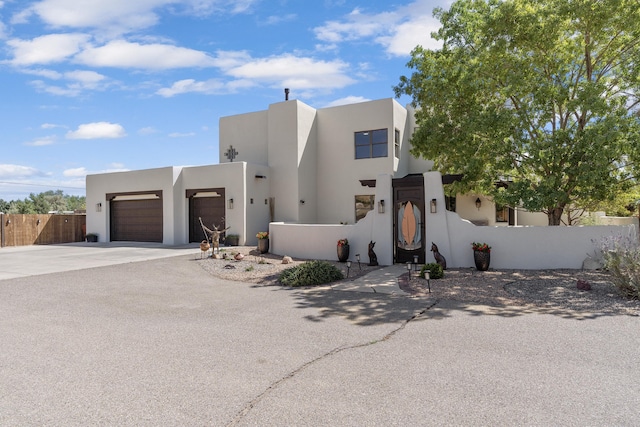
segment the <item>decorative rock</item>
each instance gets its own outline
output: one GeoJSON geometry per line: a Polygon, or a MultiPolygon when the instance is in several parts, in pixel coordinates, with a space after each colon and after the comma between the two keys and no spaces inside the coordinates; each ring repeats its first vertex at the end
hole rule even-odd
{"type": "Polygon", "coordinates": [[[583,261],[582,268],[584,270],[600,270],[604,267],[603,266],[600,260],[594,258],[589,256],[583,261]]]}
{"type": "Polygon", "coordinates": [[[213,253],[211,256],[211,258],[215,259],[219,259],[221,258],[220,254],[217,253],[213,253]]]}
{"type": "Polygon", "coordinates": [[[284,256],[282,260],[282,264],[291,264],[293,261],[293,259],[289,256],[284,256]]]}
{"type": "Polygon", "coordinates": [[[591,285],[586,281],[580,279],[580,280],[577,281],[577,289],[584,291],[590,291],[591,289],[591,285]]]}
{"type": "Polygon", "coordinates": [[[234,258],[235,258],[235,260],[239,261],[243,260],[244,256],[242,253],[237,253],[239,254],[236,254],[234,258]]]}

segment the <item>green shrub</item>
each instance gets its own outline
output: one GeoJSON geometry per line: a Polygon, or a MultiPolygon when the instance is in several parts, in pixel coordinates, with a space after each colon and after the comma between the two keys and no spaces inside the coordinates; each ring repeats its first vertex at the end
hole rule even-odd
{"type": "Polygon", "coordinates": [[[623,297],[631,299],[640,299],[640,247],[636,240],[626,237],[617,236],[607,238],[602,242],[601,247],[602,255],[605,269],[609,271],[612,275],[612,280],[615,286],[623,297]]]}
{"type": "Polygon", "coordinates": [[[343,279],[344,277],[342,272],[332,264],[326,261],[307,261],[307,262],[285,270],[279,275],[279,280],[282,284],[293,287],[308,286],[314,286],[328,283],[343,279]]]}
{"type": "Polygon", "coordinates": [[[424,279],[426,275],[424,272],[428,270],[430,273],[430,279],[440,279],[444,277],[444,272],[442,266],[436,263],[428,263],[430,264],[425,264],[422,268],[420,272],[420,277],[424,279]]]}

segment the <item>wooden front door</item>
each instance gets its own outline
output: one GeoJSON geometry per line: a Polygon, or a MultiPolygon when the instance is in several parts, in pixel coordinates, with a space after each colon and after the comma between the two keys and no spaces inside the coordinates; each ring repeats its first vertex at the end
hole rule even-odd
{"type": "Polygon", "coordinates": [[[424,186],[422,175],[393,180],[394,194],[394,227],[395,249],[395,263],[405,263],[414,261],[414,256],[418,255],[418,263],[425,263],[425,219],[424,186]]]}

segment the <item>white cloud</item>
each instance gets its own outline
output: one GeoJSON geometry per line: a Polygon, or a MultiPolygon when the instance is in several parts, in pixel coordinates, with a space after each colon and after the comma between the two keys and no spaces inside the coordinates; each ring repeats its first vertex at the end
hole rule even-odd
{"type": "Polygon", "coordinates": [[[139,44],[120,39],[112,41],[100,47],[90,47],[75,56],[74,61],[88,66],[151,69],[166,69],[216,66],[216,60],[204,52],[165,44],[139,44]]]}
{"type": "Polygon", "coordinates": [[[40,127],[43,129],[47,129],[62,128],[66,128],[66,126],[62,125],[55,124],[49,123],[43,123],[40,127]]]}
{"type": "Polygon", "coordinates": [[[49,135],[51,136],[46,136],[38,138],[32,141],[25,143],[25,145],[30,146],[42,146],[51,145],[55,143],[57,139],[57,137],[53,135],[49,135]]]}
{"type": "Polygon", "coordinates": [[[159,131],[152,127],[145,127],[140,129],[136,132],[140,135],[149,135],[157,133],[159,131]]]}
{"type": "Polygon", "coordinates": [[[68,169],[63,171],[63,176],[68,177],[85,177],[88,173],[87,169],[84,167],[78,167],[80,168],[76,168],[68,169]]]}
{"type": "Polygon", "coordinates": [[[213,13],[246,13],[258,0],[83,0],[80,5],[77,0],[41,0],[36,2],[31,6],[15,14],[12,19],[13,24],[27,23],[32,16],[36,16],[50,27],[57,28],[76,28],[91,29],[98,33],[108,34],[112,36],[135,32],[156,25],[160,20],[161,14],[165,12],[203,16],[209,15],[213,13]]]}
{"type": "Polygon", "coordinates": [[[13,50],[13,58],[10,62],[14,65],[19,66],[29,66],[37,64],[46,64],[64,61],[80,51],[83,46],[88,42],[89,36],[85,34],[70,33],[68,34],[51,34],[38,37],[31,40],[11,39],[7,41],[7,45],[13,50]]]}
{"type": "Polygon", "coordinates": [[[339,60],[329,61],[317,60],[305,57],[298,57],[288,54],[280,56],[256,59],[226,71],[230,76],[248,80],[256,80],[284,87],[294,87],[299,89],[336,88],[341,88],[355,82],[348,74],[348,64],[339,60]]]}
{"type": "Polygon", "coordinates": [[[31,15],[35,15],[48,25],[55,28],[67,27],[72,28],[116,28],[122,31],[128,31],[150,27],[158,22],[158,15],[153,11],[156,8],[173,2],[164,0],[83,0],[81,7],[76,0],[42,0],[21,12],[14,17],[14,22],[25,22],[31,15]]]}
{"type": "MultiPolygon", "coordinates": [[[[313,29],[317,39],[333,48],[339,43],[354,41],[367,40],[383,46],[388,54],[398,56],[406,56],[418,45],[431,49],[439,48],[441,44],[431,39],[431,32],[436,31],[440,25],[438,21],[432,17],[432,12],[435,7],[442,7],[446,9],[451,4],[451,0],[417,0],[408,5],[400,7],[392,11],[379,13],[368,13],[360,9],[355,9],[340,20],[333,20],[313,29]]],[[[327,49],[321,47],[322,51],[327,49]]]]}
{"type": "Polygon", "coordinates": [[[156,93],[164,97],[172,97],[176,95],[187,93],[219,94],[224,92],[225,84],[219,80],[215,79],[204,81],[197,81],[193,79],[185,79],[173,83],[173,85],[169,88],[161,88],[156,93]]]}
{"type": "Polygon", "coordinates": [[[285,15],[273,15],[266,18],[264,22],[265,25],[276,25],[285,22],[293,21],[297,19],[297,15],[295,14],[287,14],[285,15]]]}
{"type": "Polygon", "coordinates": [[[191,137],[197,135],[193,132],[183,133],[175,132],[174,132],[167,135],[171,138],[176,138],[191,137]]]}
{"type": "Polygon", "coordinates": [[[126,135],[125,129],[120,125],[107,122],[95,122],[93,123],[83,124],[79,126],[77,130],[67,132],[66,137],[68,139],[112,139],[125,137],[126,135]]]}
{"type": "Polygon", "coordinates": [[[341,98],[333,101],[325,105],[325,107],[331,107],[351,104],[365,102],[370,101],[370,99],[359,96],[346,96],[348,97],[341,98]]]}
{"type": "Polygon", "coordinates": [[[0,178],[22,178],[38,176],[46,176],[47,174],[36,169],[31,167],[18,165],[8,164],[0,164],[0,178]]]}

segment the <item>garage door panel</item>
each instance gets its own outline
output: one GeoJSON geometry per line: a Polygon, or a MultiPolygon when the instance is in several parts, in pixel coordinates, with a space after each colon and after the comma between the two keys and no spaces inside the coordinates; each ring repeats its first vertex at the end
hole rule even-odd
{"type": "Polygon", "coordinates": [[[209,228],[213,228],[213,224],[221,229],[225,229],[225,223],[224,219],[225,211],[225,201],[224,197],[205,197],[191,198],[189,203],[190,207],[189,224],[189,242],[200,242],[205,237],[198,219],[200,216],[204,224],[209,228]]]}
{"type": "Polygon", "coordinates": [[[112,241],[162,242],[163,238],[163,226],[162,203],[162,199],[153,199],[149,200],[113,200],[110,207],[111,215],[111,229],[110,236],[112,241]]]}

